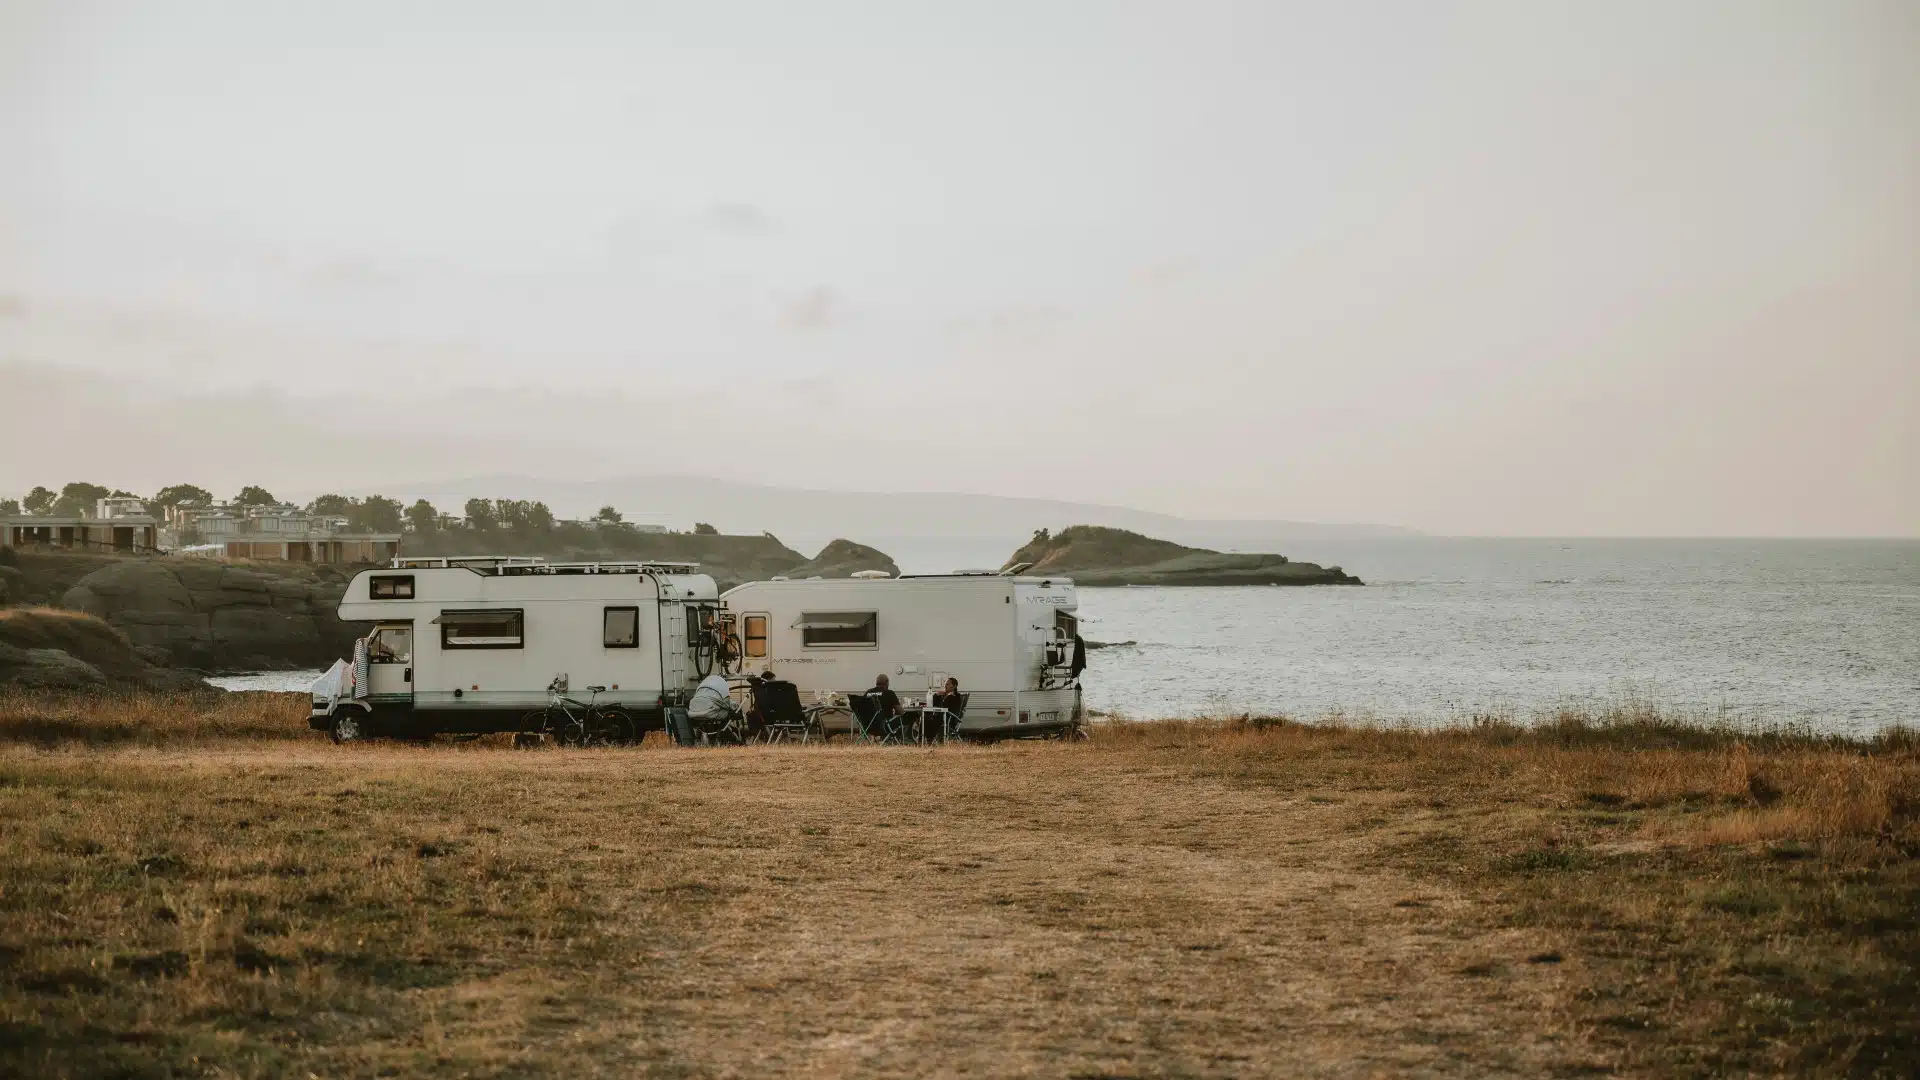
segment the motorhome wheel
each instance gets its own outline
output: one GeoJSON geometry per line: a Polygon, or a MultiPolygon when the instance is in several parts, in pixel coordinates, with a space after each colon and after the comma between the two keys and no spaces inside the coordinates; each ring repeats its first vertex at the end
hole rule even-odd
{"type": "Polygon", "coordinates": [[[329,728],[329,735],[334,743],[343,743],[362,740],[367,737],[362,718],[357,710],[345,709],[334,713],[329,728]]]}

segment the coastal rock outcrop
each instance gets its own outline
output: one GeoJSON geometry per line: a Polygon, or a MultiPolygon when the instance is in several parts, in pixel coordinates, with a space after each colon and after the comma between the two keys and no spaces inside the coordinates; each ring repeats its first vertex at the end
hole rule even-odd
{"type": "Polygon", "coordinates": [[[1115,528],[1075,525],[1053,535],[1043,529],[1012,555],[1003,569],[1028,563],[1025,573],[1066,575],[1083,586],[1157,585],[1282,585],[1363,584],[1340,568],[1293,561],[1284,555],[1226,553],[1190,547],[1115,528]]]}
{"type": "Polygon", "coordinates": [[[785,576],[804,579],[809,577],[844,578],[861,571],[883,571],[892,576],[899,576],[899,566],[887,555],[877,549],[845,539],[836,539],[825,546],[814,558],[783,572],[785,576]]]}
{"type": "Polygon", "coordinates": [[[169,666],[227,670],[326,664],[349,650],[361,627],[340,621],[334,613],[345,581],[291,576],[226,564],[180,559],[126,559],[89,572],[59,598],[61,607],[94,615],[116,629],[145,655],[169,666]]]}

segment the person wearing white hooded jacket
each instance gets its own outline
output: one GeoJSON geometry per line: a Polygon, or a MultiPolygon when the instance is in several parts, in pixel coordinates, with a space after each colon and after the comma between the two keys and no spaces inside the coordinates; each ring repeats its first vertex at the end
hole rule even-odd
{"type": "Polygon", "coordinates": [[[736,711],[730,698],[728,682],[724,676],[716,672],[703,679],[691,697],[687,707],[689,716],[706,727],[724,720],[736,711]]]}

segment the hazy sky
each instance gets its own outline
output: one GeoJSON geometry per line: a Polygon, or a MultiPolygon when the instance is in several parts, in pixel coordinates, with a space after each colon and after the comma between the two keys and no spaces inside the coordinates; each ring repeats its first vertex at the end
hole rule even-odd
{"type": "Polygon", "coordinates": [[[0,1],[0,493],[81,477],[144,490],[172,480],[339,487],[502,472],[589,477],[680,471],[789,486],[970,491],[1107,501],[1196,516],[1385,522],[1459,533],[1920,534],[1920,3],[1049,4],[29,5],[0,1]]]}

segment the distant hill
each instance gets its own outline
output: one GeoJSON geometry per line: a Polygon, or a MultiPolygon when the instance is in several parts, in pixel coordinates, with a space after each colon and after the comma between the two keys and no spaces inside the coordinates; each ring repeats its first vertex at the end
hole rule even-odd
{"type": "Polygon", "coordinates": [[[1075,525],[1053,535],[1043,529],[1009,558],[1003,570],[1027,562],[1026,573],[1071,576],[1077,585],[1096,586],[1141,585],[1270,585],[1363,584],[1340,568],[1293,561],[1279,554],[1228,554],[1152,538],[1131,531],[1099,526],[1075,525]]]}
{"type": "MultiPolygon", "coordinates": [[[[615,505],[632,521],[689,529],[694,521],[710,522],[726,533],[757,534],[768,530],[802,547],[834,537],[987,537],[1013,543],[1043,527],[1054,528],[1073,523],[1106,526],[1184,542],[1234,547],[1315,541],[1335,537],[1412,536],[1415,530],[1372,524],[1328,524],[1278,520],[1205,520],[1113,506],[1059,500],[956,493],[833,491],[745,484],[687,475],[632,476],[592,481],[559,481],[507,475],[485,475],[459,479],[391,484],[377,492],[409,501],[422,497],[455,514],[469,497],[543,500],[561,517],[586,517],[603,505],[615,505]]],[[[303,501],[320,492],[294,492],[303,501]]]]}
{"type": "Polygon", "coordinates": [[[828,544],[812,559],[783,573],[788,577],[803,578],[818,576],[831,578],[848,577],[861,571],[883,571],[894,576],[899,576],[900,568],[891,557],[875,548],[844,539],[838,539],[828,544]]]}
{"type": "Polygon", "coordinates": [[[775,577],[846,577],[859,570],[876,569],[898,574],[898,568],[890,557],[874,548],[840,538],[829,543],[811,560],[770,534],[643,533],[620,529],[586,530],[576,525],[562,525],[542,534],[500,530],[484,533],[461,531],[407,535],[402,552],[412,556],[433,555],[516,554],[580,561],[647,560],[696,563],[724,589],[744,582],[775,577]]]}

